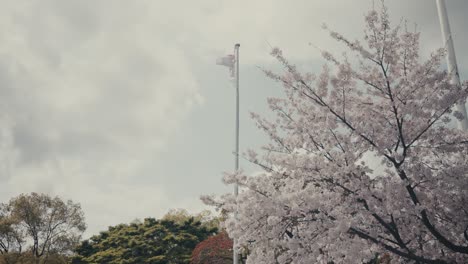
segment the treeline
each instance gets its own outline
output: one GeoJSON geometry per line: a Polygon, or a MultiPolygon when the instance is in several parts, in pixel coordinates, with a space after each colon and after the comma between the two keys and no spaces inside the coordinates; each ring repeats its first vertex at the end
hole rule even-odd
{"type": "Polygon", "coordinates": [[[79,204],[72,201],[64,201],[58,197],[53,197],[43,194],[31,193],[12,198],[9,202],[0,204],[0,264],[62,264],[67,263],[80,264],[91,263],[126,264],[149,263],[153,264],[190,263],[198,264],[205,263],[232,263],[232,242],[219,227],[220,217],[214,217],[208,210],[192,216],[184,209],[172,210],[160,219],[150,218],[112,226],[106,230],[85,240],[81,237],[86,228],[83,212],[79,204]]]}

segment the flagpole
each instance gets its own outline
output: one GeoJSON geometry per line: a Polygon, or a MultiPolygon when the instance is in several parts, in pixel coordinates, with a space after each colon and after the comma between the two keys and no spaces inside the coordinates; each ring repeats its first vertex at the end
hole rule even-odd
{"type": "MultiPolygon", "coordinates": [[[[450,28],[447,12],[445,4],[445,0],[436,0],[439,18],[441,30],[442,31],[444,46],[447,50],[447,54],[446,58],[448,71],[451,77],[450,83],[459,87],[461,86],[461,83],[457,65],[454,47],[453,40],[451,33],[450,28]]],[[[463,115],[463,119],[459,121],[458,126],[463,130],[468,130],[468,125],[467,112],[466,110],[465,101],[464,101],[457,104],[456,109],[459,112],[463,115]]]]}
{"type": "MultiPolygon", "coordinates": [[[[236,119],[235,152],[235,172],[237,173],[239,169],[239,52],[240,44],[235,44],[235,57],[236,61],[235,63],[235,67],[236,95],[236,119]]],[[[233,264],[239,264],[239,256],[237,246],[237,241],[234,237],[233,244],[233,264]]],[[[238,183],[236,182],[234,186],[234,194],[237,200],[238,192],[238,183]]],[[[236,222],[238,213],[236,207],[235,216],[234,215],[236,222]]]]}

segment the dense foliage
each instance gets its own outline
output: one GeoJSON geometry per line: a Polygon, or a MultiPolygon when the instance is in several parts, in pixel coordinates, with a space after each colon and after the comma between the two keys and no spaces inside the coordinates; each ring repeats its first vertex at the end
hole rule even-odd
{"type": "Polygon", "coordinates": [[[76,249],[76,257],[75,255],[71,263],[97,263],[120,264],[127,263],[138,264],[149,263],[154,264],[189,263],[192,251],[198,243],[216,232],[216,228],[206,226],[200,222],[190,218],[183,222],[179,222],[171,220],[157,220],[153,218],[148,218],[141,222],[134,222],[130,224],[123,224],[111,227],[106,231],[92,237],[88,240],[83,241],[80,246],[76,249]]]}
{"type": "Polygon", "coordinates": [[[199,212],[201,213],[190,214],[186,209],[182,209],[178,208],[179,209],[172,209],[167,212],[160,220],[165,220],[172,221],[178,224],[182,224],[187,221],[191,219],[196,222],[201,222],[204,227],[214,230],[219,228],[219,224],[223,217],[213,216],[212,211],[206,210],[199,212]]]}
{"type": "Polygon", "coordinates": [[[271,143],[263,148],[263,156],[254,151],[247,152],[247,158],[264,170],[263,174],[252,176],[239,172],[225,176],[226,183],[238,182],[243,188],[237,199],[229,194],[218,199],[204,196],[205,201],[231,212],[238,209],[238,218],[226,222],[227,233],[238,240],[240,246],[249,246],[250,252],[247,262],[256,264],[283,263],[366,263],[380,252],[390,252],[392,261],[403,263],[468,263],[468,133],[449,126],[461,114],[452,111],[453,105],[465,101],[467,96],[467,83],[457,86],[450,83],[449,75],[439,67],[445,55],[445,49],[436,50],[426,62],[419,58],[419,32],[409,32],[404,23],[391,28],[386,8],[379,11],[372,10],[365,17],[366,24],[364,41],[352,41],[331,30],[330,36],[346,46],[352,54],[338,58],[327,52],[322,52],[328,63],[319,75],[301,72],[285,58],[281,50],[275,48],[272,53],[285,68],[285,74],[266,71],[268,76],[283,84],[286,98],[273,98],[268,101],[271,109],[278,115],[271,121],[254,114],[254,118],[271,139],[271,143]]]}
{"type": "Polygon", "coordinates": [[[26,263],[30,262],[39,263],[57,263],[64,262],[67,256],[78,243],[86,227],[82,210],[79,204],[74,203],[70,200],[65,202],[57,197],[53,198],[44,194],[30,193],[32,194],[22,194],[17,197],[11,199],[9,203],[4,204],[0,204],[0,260],[6,263],[26,263]]]}
{"type": "Polygon", "coordinates": [[[192,253],[191,264],[230,264],[233,260],[232,256],[233,252],[232,250],[233,246],[233,242],[224,231],[219,234],[212,236],[201,242],[196,246],[192,253]]]}

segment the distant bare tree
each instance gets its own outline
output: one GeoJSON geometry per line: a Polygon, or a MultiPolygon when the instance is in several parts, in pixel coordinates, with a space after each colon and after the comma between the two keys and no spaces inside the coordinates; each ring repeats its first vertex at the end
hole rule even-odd
{"type": "MultiPolygon", "coordinates": [[[[45,194],[32,193],[30,194],[22,194],[12,199],[6,204],[0,204],[0,254],[5,255],[16,255],[20,256],[24,253],[29,253],[36,263],[46,262],[49,257],[53,255],[61,254],[68,255],[78,243],[86,227],[84,220],[84,215],[79,204],[74,203],[70,200],[65,202],[58,197],[53,198],[45,194]]],[[[8,262],[8,258],[4,258],[5,262],[8,262]]]]}

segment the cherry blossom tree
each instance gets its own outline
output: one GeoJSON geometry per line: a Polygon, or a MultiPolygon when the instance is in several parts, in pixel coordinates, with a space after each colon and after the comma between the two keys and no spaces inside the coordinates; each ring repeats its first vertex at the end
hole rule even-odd
{"type": "Polygon", "coordinates": [[[256,176],[237,172],[224,176],[225,183],[238,182],[243,188],[237,199],[229,193],[220,197],[207,196],[201,197],[205,202],[231,212],[238,210],[238,219],[229,218],[225,223],[226,231],[239,242],[239,247],[248,246],[250,253],[246,263],[305,263],[365,263],[382,253],[396,263],[468,263],[468,133],[452,127],[453,122],[462,117],[452,109],[455,104],[466,100],[468,90],[466,81],[460,88],[449,83],[448,73],[439,66],[445,55],[445,49],[436,50],[424,61],[419,54],[419,32],[408,31],[404,22],[391,27],[386,7],[371,11],[365,16],[364,41],[355,41],[325,27],[333,39],[345,45],[349,51],[341,57],[337,57],[328,52],[323,52],[326,64],[318,75],[300,72],[278,48],[273,49],[272,54],[284,66],[285,72],[279,73],[265,70],[266,75],[284,85],[285,97],[268,99],[269,106],[276,116],[272,121],[252,113],[258,125],[272,141],[258,152],[249,149],[245,157],[264,171],[256,176]]]}

